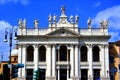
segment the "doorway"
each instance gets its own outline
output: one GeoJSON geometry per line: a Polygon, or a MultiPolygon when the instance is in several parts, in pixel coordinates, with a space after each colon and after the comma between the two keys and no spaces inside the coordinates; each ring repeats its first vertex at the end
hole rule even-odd
{"type": "Polygon", "coordinates": [[[33,80],[33,69],[27,69],[26,73],[27,72],[26,80],[33,80]]]}
{"type": "Polygon", "coordinates": [[[60,69],[60,80],[67,80],[67,69],[60,69]]]}
{"type": "Polygon", "coordinates": [[[94,69],[93,72],[94,70],[94,75],[93,80],[98,80],[100,77],[100,69],[94,69]]]}
{"type": "Polygon", "coordinates": [[[81,80],[88,80],[88,70],[86,69],[81,69],[81,80]]]}
{"type": "Polygon", "coordinates": [[[39,80],[45,80],[45,76],[46,72],[45,74],[46,70],[44,69],[39,69],[39,80]]]}

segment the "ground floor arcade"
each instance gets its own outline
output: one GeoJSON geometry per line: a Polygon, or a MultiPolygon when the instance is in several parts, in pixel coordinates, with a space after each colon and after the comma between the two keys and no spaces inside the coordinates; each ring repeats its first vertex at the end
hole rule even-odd
{"type": "MultiPolygon", "coordinates": [[[[100,79],[107,80],[109,79],[105,78],[104,77],[100,75],[101,70],[99,69],[93,69],[93,76],[88,75],[89,70],[87,69],[81,69],[80,72],[81,73],[79,79],[80,80],[99,80],[100,79]]],[[[71,80],[70,71],[71,70],[64,67],[62,68],[56,69],[56,76],[54,78],[56,80],[71,80]]],[[[39,80],[52,80],[53,78],[54,77],[48,77],[50,78],[46,77],[46,69],[39,69],[39,80]]],[[[33,71],[35,70],[31,69],[26,69],[26,80],[33,80],[33,71]]],[[[71,79],[76,80],[74,77],[71,79]]]]}

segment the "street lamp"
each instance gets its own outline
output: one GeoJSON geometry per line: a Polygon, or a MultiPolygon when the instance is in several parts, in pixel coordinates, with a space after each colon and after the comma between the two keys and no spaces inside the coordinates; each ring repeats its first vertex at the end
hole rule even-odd
{"type": "Polygon", "coordinates": [[[11,53],[12,41],[13,33],[15,33],[14,38],[16,41],[17,37],[17,27],[13,27],[15,28],[6,28],[5,31],[5,35],[4,42],[8,42],[7,37],[8,33],[9,35],[9,42],[10,52],[9,50],[10,53],[8,66],[10,69],[10,80],[11,80],[11,76],[12,72],[11,71],[12,67],[11,62],[11,53]]]}

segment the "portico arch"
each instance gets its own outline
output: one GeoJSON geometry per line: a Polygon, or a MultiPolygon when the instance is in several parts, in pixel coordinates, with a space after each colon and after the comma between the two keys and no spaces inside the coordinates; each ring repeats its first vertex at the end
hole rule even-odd
{"type": "Polygon", "coordinates": [[[80,57],[81,61],[82,62],[86,62],[87,60],[87,53],[88,51],[86,46],[82,46],[80,50],[81,54],[81,59],[80,57]]]}
{"type": "Polygon", "coordinates": [[[43,45],[42,44],[39,48],[39,61],[43,61],[42,62],[46,61],[46,47],[43,45]]]}
{"type": "Polygon", "coordinates": [[[33,61],[34,57],[33,59],[34,55],[34,50],[33,46],[29,45],[31,46],[28,46],[26,50],[27,54],[26,53],[27,57],[26,57],[28,62],[29,62],[33,61]]]}
{"type": "Polygon", "coordinates": [[[98,46],[94,46],[92,51],[93,53],[93,62],[99,62],[100,60],[100,50],[98,46]]]}
{"type": "Polygon", "coordinates": [[[60,61],[67,61],[67,47],[65,45],[61,45],[60,48],[60,61]]]}

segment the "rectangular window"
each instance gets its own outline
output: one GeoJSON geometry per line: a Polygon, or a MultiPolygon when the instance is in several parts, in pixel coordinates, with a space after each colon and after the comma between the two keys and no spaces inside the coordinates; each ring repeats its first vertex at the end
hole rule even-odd
{"type": "Polygon", "coordinates": [[[110,64],[113,64],[114,62],[114,57],[112,56],[110,56],[109,60],[110,64]]]}

